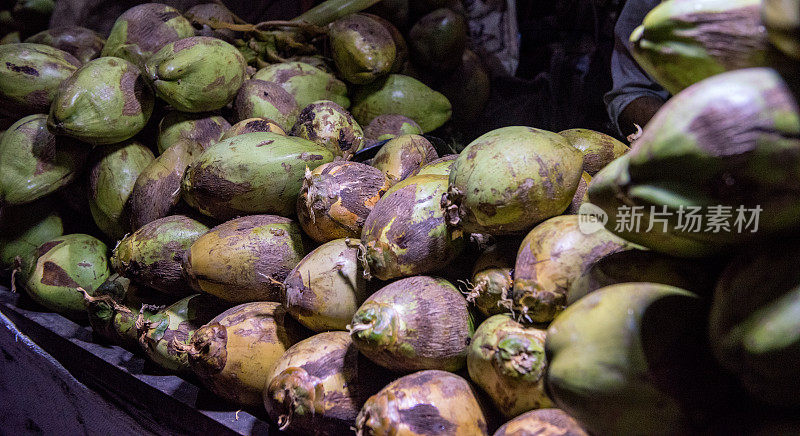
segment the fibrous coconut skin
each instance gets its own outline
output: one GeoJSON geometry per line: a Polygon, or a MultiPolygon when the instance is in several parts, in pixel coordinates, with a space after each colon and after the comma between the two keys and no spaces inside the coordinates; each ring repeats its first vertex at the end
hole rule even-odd
{"type": "Polygon", "coordinates": [[[307,171],[297,203],[297,213],[301,226],[310,237],[318,242],[324,242],[339,238],[360,238],[366,219],[376,204],[389,188],[389,181],[380,170],[365,164],[356,162],[338,161],[322,165],[311,171],[307,171]]]}
{"type": "Polygon", "coordinates": [[[255,301],[281,302],[282,282],[305,255],[300,228],[297,223],[287,218],[270,215],[250,215],[228,221],[215,227],[195,241],[185,254],[182,265],[184,275],[195,290],[212,294],[231,303],[239,303],[255,301]]]}
{"type": "Polygon", "coordinates": [[[516,255],[514,244],[506,243],[491,246],[479,256],[473,268],[471,279],[468,284],[467,301],[474,305],[484,316],[490,316],[511,311],[511,300],[513,288],[513,272],[516,255]]]}
{"type": "Polygon", "coordinates": [[[365,145],[363,130],[348,112],[335,102],[327,100],[321,100],[312,103],[302,109],[292,130],[292,135],[309,140],[329,150],[336,156],[348,160],[365,145]]]}
{"type": "Polygon", "coordinates": [[[375,365],[358,352],[347,332],[333,331],[318,334],[295,344],[285,352],[273,367],[268,377],[270,381],[264,391],[264,405],[270,417],[283,430],[293,434],[335,436],[348,433],[355,423],[356,417],[367,398],[376,393],[389,381],[389,373],[375,365]]]}
{"type": "Polygon", "coordinates": [[[287,349],[300,338],[299,326],[280,304],[268,302],[252,302],[235,306],[220,314],[194,332],[188,345],[180,349],[188,354],[189,365],[193,371],[210,390],[224,399],[243,406],[254,406],[262,404],[262,394],[264,387],[269,381],[270,370],[287,349]]]}
{"type": "Polygon", "coordinates": [[[487,423],[485,415],[470,384],[462,378],[449,372],[434,370],[425,370],[399,378],[368,399],[356,420],[356,435],[361,436],[386,436],[398,434],[417,436],[437,434],[460,435],[488,435],[487,423]]]}
{"type": "Polygon", "coordinates": [[[416,276],[396,281],[386,286],[368,298],[356,312],[349,327],[353,340],[360,352],[376,363],[390,370],[406,372],[425,369],[437,369],[456,371],[464,366],[467,349],[474,329],[471,315],[468,310],[466,300],[454,286],[444,279],[424,276],[416,276]]]}
{"type": "Polygon", "coordinates": [[[399,182],[410,176],[422,166],[438,159],[438,154],[430,142],[421,135],[399,135],[385,143],[372,160],[371,165],[384,173],[392,184],[399,182]]]}

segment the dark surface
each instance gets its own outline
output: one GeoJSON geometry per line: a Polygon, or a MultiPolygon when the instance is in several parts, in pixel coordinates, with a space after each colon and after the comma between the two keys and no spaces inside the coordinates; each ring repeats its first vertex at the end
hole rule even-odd
{"type": "MultiPolygon", "coordinates": [[[[2,413],[26,413],[30,416],[47,415],[54,402],[53,398],[30,398],[43,390],[57,391],[55,384],[60,384],[69,397],[84,402],[93,399],[103,404],[80,404],[78,410],[94,407],[108,410],[101,422],[91,422],[92,413],[80,414],[76,419],[82,428],[91,433],[98,433],[118,421],[127,426],[119,432],[170,434],[248,434],[255,435],[282,434],[268,425],[264,411],[239,411],[238,407],[224,402],[196,383],[180,377],[163,373],[142,357],[119,347],[97,343],[89,327],[78,324],[59,315],[45,312],[23,295],[10,292],[7,288],[0,286],[0,312],[4,317],[2,324],[17,337],[0,335],[0,348],[7,357],[0,362],[0,389],[20,385],[19,375],[14,379],[12,374],[25,374],[26,368],[13,368],[19,359],[8,358],[22,353],[34,359],[33,367],[66,371],[52,386],[35,386],[16,390],[17,398],[6,398],[0,402],[4,406],[43,408],[39,410],[0,411],[0,434],[19,434],[20,428],[9,428],[13,420],[2,413]],[[19,340],[21,336],[30,338],[29,342],[19,340]],[[80,415],[90,415],[84,420],[80,415]]],[[[35,423],[26,423],[25,432],[36,431],[35,423]]],[[[31,369],[29,383],[37,382],[31,369]]]]}

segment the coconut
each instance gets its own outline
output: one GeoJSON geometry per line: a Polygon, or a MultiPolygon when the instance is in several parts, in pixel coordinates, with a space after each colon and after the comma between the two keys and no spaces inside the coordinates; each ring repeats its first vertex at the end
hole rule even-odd
{"type": "Polygon", "coordinates": [[[165,152],[171,146],[179,142],[187,141],[194,145],[199,151],[203,151],[220,140],[223,135],[231,126],[222,116],[202,113],[196,114],[174,111],[169,111],[158,124],[158,150],[160,154],[165,152]]]}
{"type": "Polygon", "coordinates": [[[178,10],[167,5],[156,3],[147,3],[132,7],[118,17],[111,30],[101,54],[103,57],[112,56],[120,57],[138,65],[143,65],[146,60],[165,45],[177,40],[195,35],[195,30],[190,22],[180,14],[178,10]]]}
{"type": "Polygon", "coordinates": [[[281,298],[282,283],[290,272],[302,259],[305,254],[299,225],[290,219],[268,215],[251,215],[228,221],[213,228],[194,242],[184,256],[183,265],[184,273],[192,287],[196,290],[212,294],[224,300],[234,303],[240,303],[254,301],[268,301],[279,302],[281,298]]]}
{"type": "Polygon", "coordinates": [[[584,155],[583,169],[589,176],[593,176],[610,162],[626,153],[631,149],[628,146],[608,135],[588,129],[575,128],[557,132],[566,138],[572,146],[579,150],[584,155]]]}
{"type": "Polygon", "coordinates": [[[15,288],[17,279],[24,283],[32,271],[38,256],[37,251],[38,247],[46,242],[62,235],[64,227],[60,213],[54,208],[54,204],[45,198],[43,200],[16,207],[5,209],[0,224],[0,269],[12,269],[12,276],[11,285],[15,288]]]}
{"type": "Polygon", "coordinates": [[[336,331],[317,334],[290,347],[275,364],[266,379],[270,380],[264,391],[264,405],[271,419],[279,425],[280,429],[295,434],[326,436],[336,436],[347,433],[355,423],[356,417],[367,398],[376,393],[388,382],[385,372],[359,353],[347,332],[336,331]]]}
{"type": "Polygon", "coordinates": [[[513,287],[513,272],[516,255],[516,244],[503,243],[493,245],[481,254],[476,261],[472,272],[467,301],[473,304],[485,317],[510,312],[513,287]]]}
{"type": "Polygon", "coordinates": [[[443,279],[424,276],[416,276],[396,281],[382,288],[366,300],[355,314],[349,327],[353,340],[360,352],[376,363],[393,371],[409,372],[424,369],[438,369],[456,371],[464,366],[467,351],[474,329],[466,300],[452,284],[443,279]]]}
{"type": "Polygon", "coordinates": [[[527,436],[540,434],[545,435],[549,434],[567,436],[590,436],[574,419],[562,410],[549,408],[550,409],[540,409],[527,412],[509,421],[499,428],[494,434],[494,436],[527,436]]]}
{"type": "Polygon", "coordinates": [[[274,121],[286,132],[295,124],[300,108],[293,95],[276,82],[253,79],[245,81],[239,90],[234,105],[239,122],[251,118],[266,118],[274,121]]]}
{"type": "Polygon", "coordinates": [[[423,134],[422,130],[416,122],[410,118],[399,114],[383,114],[374,118],[364,129],[364,135],[367,140],[378,141],[389,139],[406,134],[415,134],[419,135],[423,134]]]}
{"type": "Polygon", "coordinates": [[[391,33],[381,22],[365,14],[350,14],[331,23],[328,34],[330,41],[333,59],[341,77],[351,83],[358,84],[364,84],[372,82],[376,78],[389,73],[395,61],[396,47],[391,33]]]}
{"type": "Polygon", "coordinates": [[[359,248],[347,239],[338,239],[323,244],[306,255],[288,275],[284,282],[282,297],[282,303],[289,313],[306,327],[316,332],[331,330],[344,330],[359,307],[368,296],[367,286],[358,259],[359,248]]]}
{"type": "Polygon", "coordinates": [[[357,89],[353,95],[353,106],[350,111],[360,125],[367,125],[378,116],[385,114],[399,114],[414,120],[421,128],[425,134],[440,127],[451,118],[452,110],[451,105],[447,98],[442,94],[433,90],[421,82],[409,76],[398,74],[391,74],[385,78],[380,79],[357,89]]]}
{"type": "Polygon", "coordinates": [[[399,378],[368,399],[356,419],[356,435],[362,435],[387,436],[395,434],[422,435],[442,434],[457,435],[488,435],[487,420],[473,389],[467,381],[457,375],[437,370],[429,370],[418,372],[399,378]]]}
{"type": "Polygon", "coordinates": [[[466,18],[452,9],[446,8],[439,8],[421,17],[412,27],[409,32],[409,46],[415,63],[426,69],[435,71],[440,74],[451,72],[460,64],[462,56],[467,44],[469,30],[466,18]]]}
{"type": "Polygon", "coordinates": [[[383,145],[372,160],[371,165],[385,173],[392,185],[410,176],[422,166],[438,159],[438,155],[432,144],[426,139],[419,135],[405,134],[393,138],[383,145]]]}
{"type": "Polygon", "coordinates": [[[287,62],[285,63],[273,64],[261,69],[254,74],[252,79],[276,83],[294,97],[298,108],[304,108],[316,100],[331,100],[345,108],[349,108],[350,102],[347,96],[347,86],[333,75],[311,65],[301,62],[287,62]]]}
{"type": "Polygon", "coordinates": [[[365,221],[377,202],[389,188],[389,182],[382,172],[371,166],[356,162],[338,161],[322,165],[307,173],[297,201],[297,214],[304,231],[313,239],[319,242],[325,242],[339,238],[360,238],[365,221]]]}
{"type": "Polygon", "coordinates": [[[221,140],[248,133],[259,132],[269,132],[281,135],[286,136],[286,132],[273,120],[266,118],[248,118],[236,123],[227,130],[222,136],[221,140]]]}
{"type": "Polygon", "coordinates": [[[82,63],[84,63],[99,57],[106,40],[93,30],[77,26],[69,26],[44,30],[27,38],[24,42],[31,43],[44,44],[68,52],[82,63]]]}
{"type": "Polygon", "coordinates": [[[253,302],[239,305],[225,311],[194,332],[188,345],[177,347],[181,350],[187,352],[190,366],[206,387],[217,395],[226,400],[242,406],[253,406],[262,404],[262,393],[266,384],[270,381],[270,370],[286,350],[300,338],[299,327],[279,304],[266,302],[253,302]]]}
{"type": "Polygon", "coordinates": [[[327,149],[335,155],[348,160],[364,146],[364,135],[362,129],[345,109],[333,101],[322,100],[313,102],[304,108],[300,113],[295,124],[292,129],[292,135],[309,140],[327,149]]]}

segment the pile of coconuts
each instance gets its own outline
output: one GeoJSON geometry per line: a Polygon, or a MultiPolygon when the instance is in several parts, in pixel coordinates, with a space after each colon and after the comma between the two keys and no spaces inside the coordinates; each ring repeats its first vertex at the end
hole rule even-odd
{"type": "Polygon", "coordinates": [[[81,28],[50,29],[24,40],[0,44],[0,112],[9,126],[0,135],[0,261],[11,286],[48,310],[90,325],[98,338],[141,354],[168,373],[194,376],[225,404],[254,411],[292,435],[451,435],[756,433],[798,428],[800,348],[798,251],[800,116],[788,72],[797,71],[800,24],[781,9],[798,1],[731,2],[727,7],[687,8],[685,0],[665,0],[632,36],[637,57],[676,93],[630,147],[608,135],[578,127],[554,133],[522,125],[487,131],[456,154],[443,150],[427,132],[469,121],[484,103],[489,79],[468,46],[462,6],[454,1],[330,0],[289,22],[245,23],[217,2],[181,11],[153,2],[123,12],[106,38],[81,28]],[[646,220],[657,213],[712,206],[761,208],[760,232],[681,231],[681,222],[663,218],[651,229],[646,220]],[[642,227],[620,224],[620,206],[642,211],[642,227]],[[718,14],[764,25],[720,27],[718,14]],[[709,66],[702,75],[677,74],[693,64],[709,66]],[[736,32],[729,46],[716,45],[722,31],[736,32]],[[668,52],[675,43],[709,49],[668,52]],[[366,162],[360,150],[377,148],[366,162]],[[593,221],[599,210],[608,222],[593,221]]]}

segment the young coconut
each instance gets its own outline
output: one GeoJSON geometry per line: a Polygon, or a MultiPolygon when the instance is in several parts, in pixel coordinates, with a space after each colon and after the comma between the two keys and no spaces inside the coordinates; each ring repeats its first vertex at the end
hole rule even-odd
{"type": "Polygon", "coordinates": [[[28,114],[43,113],[47,112],[60,84],[69,77],[81,66],[81,62],[69,53],[43,44],[24,43],[0,44],[0,61],[4,67],[0,69],[0,114],[10,117],[19,118],[28,114]]]}
{"type": "Polygon", "coordinates": [[[333,154],[328,150],[302,138],[290,137],[268,132],[254,132],[236,136],[219,142],[204,152],[187,168],[182,181],[183,200],[204,214],[222,220],[226,220],[242,215],[262,213],[290,216],[295,213],[297,198],[303,184],[306,168],[313,169],[334,159],[333,154]]]}
{"type": "Polygon", "coordinates": [[[503,425],[495,432],[493,436],[519,436],[542,435],[579,436],[589,436],[589,434],[570,416],[562,410],[549,408],[551,409],[540,409],[527,412],[509,421],[503,425]]]}
{"type": "Polygon", "coordinates": [[[76,26],[70,26],[55,28],[44,30],[27,38],[24,42],[47,45],[71,54],[82,63],[88,62],[100,56],[100,54],[106,42],[98,33],[88,28],[76,26]]]}
{"type": "Polygon", "coordinates": [[[444,212],[440,205],[440,200],[447,190],[447,178],[433,175],[423,175],[409,178],[393,186],[377,203],[365,221],[361,237],[365,255],[365,270],[368,275],[384,280],[436,271],[447,266],[462,250],[464,239],[461,231],[451,229],[445,221],[444,212]]]}
{"type": "Polygon", "coordinates": [[[349,113],[342,107],[333,101],[321,100],[310,104],[301,111],[292,129],[292,135],[309,140],[327,149],[335,155],[348,160],[364,146],[364,138],[362,129],[349,113]]]}
{"type": "Polygon", "coordinates": [[[46,125],[47,116],[43,114],[36,114],[21,118],[0,136],[0,208],[25,204],[44,197],[72,183],[83,169],[90,146],[69,138],[56,136],[49,132],[46,125]]]}
{"type": "Polygon", "coordinates": [[[363,276],[358,258],[359,248],[348,239],[338,239],[323,244],[304,257],[288,275],[284,282],[282,297],[282,303],[289,313],[306,327],[316,332],[331,330],[345,330],[356,311],[368,296],[367,286],[363,276]]]}
{"type": "Polygon", "coordinates": [[[601,227],[589,235],[580,228],[578,215],[564,215],[552,218],[538,225],[525,237],[518,251],[514,272],[513,304],[514,310],[523,321],[541,323],[550,321],[565,308],[569,299],[568,292],[573,281],[577,279],[595,262],[603,257],[616,252],[632,249],[636,246],[618,237],[601,227]]]}
{"type": "Polygon", "coordinates": [[[226,309],[224,302],[210,295],[194,294],[182,299],[152,315],[147,312],[153,310],[152,306],[143,305],[135,322],[135,326],[141,348],[150,360],[166,370],[174,372],[185,372],[190,369],[187,355],[180,346],[188,344],[195,330],[203,326],[226,309]]]}
{"type": "Polygon", "coordinates": [[[488,435],[487,420],[473,389],[467,381],[456,375],[448,372],[435,370],[426,370],[407,375],[396,380],[368,399],[356,418],[356,436],[425,435],[488,435]]]}
{"type": "Polygon", "coordinates": [[[399,182],[410,176],[422,166],[432,162],[438,158],[438,154],[433,146],[428,140],[421,136],[417,135],[402,135],[388,141],[381,148],[372,160],[371,165],[380,170],[385,174],[392,184],[399,182]]]}
{"type": "Polygon", "coordinates": [[[163,153],[174,144],[183,141],[188,141],[196,147],[197,151],[203,151],[220,140],[222,136],[231,126],[229,122],[221,116],[200,113],[198,114],[175,111],[169,111],[158,124],[158,139],[157,143],[159,154],[163,153]]]}
{"type": "Polygon", "coordinates": [[[330,100],[335,102],[346,109],[350,107],[350,101],[347,95],[347,86],[333,75],[312,65],[301,62],[286,62],[266,66],[254,74],[252,79],[276,83],[294,97],[299,110],[318,100],[330,100]]]}
{"type": "Polygon", "coordinates": [[[395,61],[396,48],[392,34],[381,22],[365,14],[350,14],[330,23],[328,34],[330,40],[332,56],[341,77],[348,82],[356,84],[363,84],[370,83],[378,77],[388,74],[395,61]]]}
{"type": "Polygon", "coordinates": [[[152,221],[121,240],[114,249],[111,261],[114,270],[139,284],[153,288],[164,293],[176,295],[189,295],[192,289],[183,277],[181,263],[185,253],[197,239],[210,230],[204,224],[183,215],[174,215],[152,221]]]}
{"type": "Polygon", "coordinates": [[[628,152],[631,149],[626,145],[611,136],[589,129],[575,128],[557,132],[567,139],[572,146],[580,151],[584,155],[583,165],[583,169],[590,177],[598,172],[610,162],[628,152]]]}
{"type": "Polygon", "coordinates": [[[365,221],[377,202],[389,188],[389,181],[380,170],[362,163],[346,161],[336,161],[319,166],[312,171],[307,170],[304,182],[297,201],[297,211],[298,219],[303,229],[310,237],[318,242],[325,242],[339,238],[360,238],[365,221]]]}
{"type": "Polygon", "coordinates": [[[416,63],[426,69],[434,71],[438,74],[447,73],[452,71],[459,66],[469,38],[469,29],[466,17],[450,8],[439,8],[421,17],[411,28],[408,35],[409,47],[416,63]]]}
{"type": "Polygon", "coordinates": [[[152,82],[158,96],[180,111],[195,113],[220,109],[233,100],[245,79],[246,62],[241,54],[233,45],[216,38],[201,36],[193,36],[167,44],[147,60],[144,70],[152,82]]]}
{"type": "Polygon", "coordinates": [[[16,286],[17,280],[24,283],[33,270],[38,256],[37,251],[39,246],[48,241],[63,235],[64,225],[61,215],[47,198],[42,200],[16,207],[5,209],[0,220],[0,270],[12,269],[11,285],[13,290],[16,286]]]}
{"type": "Polygon", "coordinates": [[[266,118],[274,121],[286,132],[295,124],[300,109],[293,95],[288,92],[276,82],[253,79],[244,82],[237,94],[234,105],[238,120],[240,121],[252,118],[266,118]]]}
{"type": "Polygon", "coordinates": [[[443,279],[424,276],[415,276],[396,281],[384,287],[367,299],[354,315],[348,329],[359,351],[376,363],[392,371],[407,372],[425,369],[436,369],[456,371],[464,366],[468,347],[474,330],[472,317],[468,310],[466,300],[452,284],[443,279]]]}
{"type": "Polygon", "coordinates": [[[511,244],[495,244],[482,253],[475,263],[472,273],[472,277],[468,288],[467,301],[471,303],[485,316],[489,316],[511,312],[511,299],[513,288],[513,273],[516,251],[511,244]]]}
{"type": "Polygon", "coordinates": [[[83,234],[71,234],[58,237],[43,244],[37,250],[38,257],[33,271],[26,281],[25,288],[32,299],[54,312],[72,317],[86,317],[83,294],[77,288],[82,288],[91,295],[107,279],[110,273],[108,265],[107,248],[103,242],[91,236],[83,234]]]}
{"type": "Polygon", "coordinates": [[[115,144],[131,138],[145,127],[152,113],[154,102],[153,91],[137,66],[123,59],[115,57],[101,57],[85,64],[62,83],[53,99],[47,122],[49,130],[56,135],[66,135],[91,144],[115,144]]]}
{"type": "Polygon", "coordinates": [[[581,178],[575,193],[571,202],[564,214],[576,215],[580,213],[581,206],[586,203],[589,203],[588,188],[592,180],[592,176],[585,171],[581,174],[581,178]]]}
{"type": "Polygon", "coordinates": [[[582,156],[562,135],[530,127],[510,126],[491,131],[474,140],[459,155],[452,167],[448,194],[442,201],[447,210],[448,222],[468,232],[498,235],[519,233],[548,218],[563,213],[575,194],[581,175],[582,156]]]}
{"type": "Polygon", "coordinates": [[[290,219],[271,215],[252,215],[235,219],[216,226],[195,241],[184,255],[182,267],[186,278],[194,289],[211,294],[232,303],[241,303],[253,301],[281,301],[282,282],[288,274],[302,259],[305,254],[299,225],[290,219]]]}
{"type": "Polygon", "coordinates": [[[156,3],[145,3],[131,8],[120,15],[114,23],[100,56],[117,56],[139,65],[143,65],[146,60],[165,45],[177,40],[195,35],[195,30],[191,23],[176,9],[167,5],[156,3]]]}
{"type": "Polygon", "coordinates": [[[218,23],[235,23],[235,16],[223,3],[202,3],[193,6],[184,12],[184,16],[190,21],[197,30],[198,36],[205,36],[218,38],[230,43],[233,43],[237,35],[235,31],[228,29],[215,29],[209,24],[218,23]]]}
{"type": "Polygon", "coordinates": [[[128,201],[139,176],[155,159],[150,149],[138,142],[132,140],[117,144],[102,147],[97,155],[90,165],[88,191],[90,210],[96,224],[105,235],[113,239],[121,239],[128,231],[129,221],[125,214],[128,201]]]}
{"type": "Polygon", "coordinates": [[[238,122],[229,128],[222,136],[221,140],[248,133],[257,132],[269,132],[281,135],[286,136],[286,133],[282,127],[270,119],[266,118],[249,118],[238,122]]]}
{"type": "Polygon", "coordinates": [[[496,407],[507,419],[534,409],[553,406],[551,400],[546,396],[544,383],[547,363],[544,350],[546,334],[544,330],[532,327],[526,327],[513,320],[510,315],[503,314],[490,317],[479,326],[472,339],[467,356],[467,366],[471,380],[487,392],[496,407]]]}
{"type": "Polygon", "coordinates": [[[272,369],[268,377],[269,382],[264,391],[264,405],[271,419],[279,425],[281,430],[294,434],[322,436],[336,436],[348,433],[355,424],[356,418],[365,401],[388,383],[385,371],[374,364],[358,352],[347,332],[335,331],[317,334],[294,345],[285,352],[272,369]]]}
{"type": "Polygon", "coordinates": [[[378,141],[389,139],[406,134],[414,134],[419,135],[423,134],[422,130],[416,122],[410,118],[399,114],[383,114],[374,118],[364,129],[364,135],[367,140],[378,141]]]}
{"type": "Polygon", "coordinates": [[[284,308],[277,303],[263,302],[253,302],[239,305],[225,311],[194,332],[188,344],[184,345],[178,337],[174,338],[175,348],[188,354],[189,364],[192,370],[209,390],[226,400],[242,406],[254,406],[262,404],[262,395],[264,388],[269,381],[270,369],[291,345],[298,341],[300,337],[299,326],[287,314],[284,308]]]}
{"type": "Polygon", "coordinates": [[[124,214],[128,222],[128,230],[135,231],[152,222],[170,215],[180,202],[181,184],[183,173],[198,152],[194,150],[198,147],[188,140],[180,140],[172,145],[141,171],[126,202],[124,214]]]}

